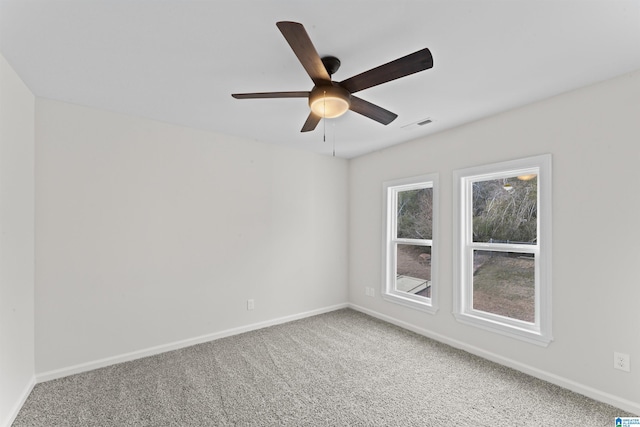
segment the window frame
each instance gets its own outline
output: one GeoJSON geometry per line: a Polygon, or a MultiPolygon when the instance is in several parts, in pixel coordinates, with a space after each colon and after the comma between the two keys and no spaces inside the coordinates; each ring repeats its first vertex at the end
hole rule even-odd
{"type": "Polygon", "coordinates": [[[438,248],[439,244],[438,235],[439,187],[438,183],[439,177],[437,173],[423,175],[383,182],[383,215],[384,219],[383,228],[382,273],[382,282],[381,295],[385,300],[430,313],[435,314],[438,309],[438,248]],[[415,189],[432,188],[432,232],[431,239],[410,239],[397,237],[397,194],[401,191],[417,190],[415,189]],[[397,244],[406,244],[422,246],[427,246],[431,248],[431,289],[429,298],[396,290],[396,259],[397,255],[396,248],[397,244]]]}
{"type": "Polygon", "coordinates": [[[454,316],[460,322],[539,345],[546,346],[553,340],[551,326],[552,321],[551,298],[551,252],[552,242],[551,238],[552,188],[551,181],[552,163],[550,154],[536,156],[457,170],[453,172],[454,186],[454,213],[456,220],[454,227],[454,284],[453,288],[454,316]],[[474,182],[524,175],[531,173],[537,174],[537,235],[536,244],[495,243],[491,242],[473,242],[472,205],[472,188],[474,182]],[[535,258],[535,319],[533,323],[479,310],[473,309],[473,254],[475,250],[505,252],[532,253],[535,258]]]}

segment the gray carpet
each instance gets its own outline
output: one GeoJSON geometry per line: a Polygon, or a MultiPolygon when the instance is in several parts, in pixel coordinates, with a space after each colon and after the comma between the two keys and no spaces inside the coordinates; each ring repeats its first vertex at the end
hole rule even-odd
{"type": "Polygon", "coordinates": [[[388,324],[349,309],[345,309],[301,320],[36,385],[12,426],[389,426],[552,426],[611,427],[615,416],[632,416],[620,410],[388,324]]]}

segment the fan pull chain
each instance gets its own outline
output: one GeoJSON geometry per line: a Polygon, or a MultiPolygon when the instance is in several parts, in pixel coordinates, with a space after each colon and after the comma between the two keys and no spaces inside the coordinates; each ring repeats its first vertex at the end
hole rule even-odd
{"type": "Polygon", "coordinates": [[[335,127],[335,122],[333,125],[333,149],[332,154],[334,158],[335,156],[335,134],[336,136],[335,127]]]}
{"type": "MultiPolygon", "coordinates": [[[[327,143],[326,142],[326,89],[323,93],[323,142],[327,143]]],[[[335,157],[335,122],[333,125],[332,152],[332,156],[335,157]]]]}

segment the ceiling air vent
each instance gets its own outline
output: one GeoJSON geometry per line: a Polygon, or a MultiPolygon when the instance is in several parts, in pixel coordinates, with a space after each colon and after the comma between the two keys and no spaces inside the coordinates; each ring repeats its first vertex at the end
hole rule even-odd
{"type": "Polygon", "coordinates": [[[431,123],[433,123],[433,119],[429,118],[425,118],[415,122],[405,125],[400,128],[405,129],[413,129],[418,127],[427,125],[431,123]]]}

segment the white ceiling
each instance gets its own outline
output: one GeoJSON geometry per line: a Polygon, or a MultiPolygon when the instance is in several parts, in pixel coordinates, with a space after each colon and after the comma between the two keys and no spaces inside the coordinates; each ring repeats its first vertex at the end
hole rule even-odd
{"type": "Polygon", "coordinates": [[[207,1],[169,0],[0,0],[0,50],[36,96],[105,109],[266,142],[297,147],[319,153],[331,154],[334,143],[337,156],[349,158],[452,127],[638,69],[640,69],[640,0],[477,0],[473,1],[363,0],[229,0],[207,1]],[[428,46],[434,57],[434,68],[360,92],[357,96],[397,113],[399,117],[387,127],[352,112],[320,124],[313,133],[299,133],[309,111],[305,99],[237,100],[230,97],[231,92],[306,91],[314,86],[276,26],[282,20],[302,22],[320,54],[340,57],[343,65],[333,78],[338,81],[428,46]],[[432,125],[403,127],[429,117],[432,125]]]}

